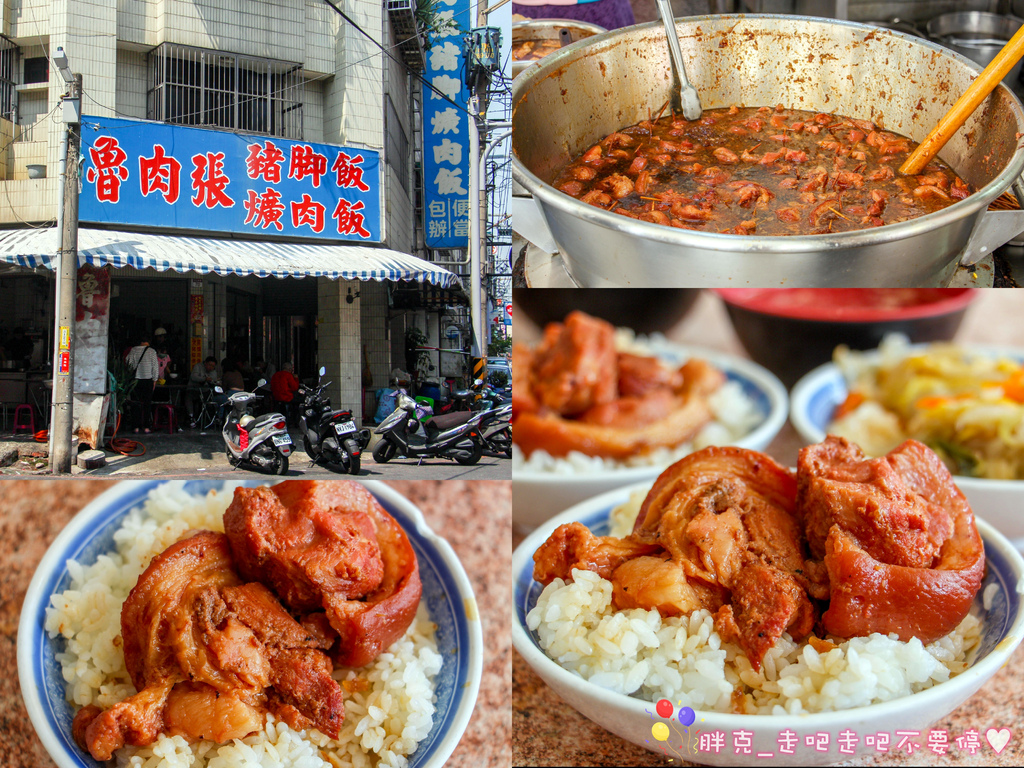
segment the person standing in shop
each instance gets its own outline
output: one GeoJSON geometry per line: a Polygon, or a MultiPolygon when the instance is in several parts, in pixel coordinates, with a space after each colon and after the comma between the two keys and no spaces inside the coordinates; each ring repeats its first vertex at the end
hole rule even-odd
{"type": "Polygon", "coordinates": [[[152,401],[153,394],[159,374],[160,365],[158,355],[147,339],[143,339],[130,350],[126,358],[127,365],[134,370],[137,383],[135,391],[141,409],[140,420],[133,432],[138,433],[141,429],[146,433],[151,433],[152,401]]]}

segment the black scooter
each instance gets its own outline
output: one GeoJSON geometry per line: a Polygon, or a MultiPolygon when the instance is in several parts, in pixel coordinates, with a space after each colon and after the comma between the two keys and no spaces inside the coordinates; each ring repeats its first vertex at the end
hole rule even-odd
{"type": "Polygon", "coordinates": [[[312,390],[300,388],[299,393],[304,396],[301,413],[301,426],[305,451],[313,464],[320,464],[329,468],[341,467],[344,472],[355,475],[360,472],[361,456],[370,439],[370,431],[366,429],[359,430],[354,423],[351,410],[332,410],[329,398],[324,395],[324,389],[331,383],[322,381],[327,369],[320,367],[317,387],[312,390]]]}
{"type": "Polygon", "coordinates": [[[419,434],[420,423],[416,415],[416,402],[406,394],[402,393],[398,396],[396,409],[373,431],[382,437],[373,450],[373,457],[377,463],[387,463],[390,459],[401,456],[421,459],[434,457],[452,459],[463,465],[477,464],[482,455],[484,445],[480,432],[480,423],[483,413],[467,411],[454,412],[429,418],[422,422],[423,434],[419,434]]]}
{"type": "Polygon", "coordinates": [[[481,413],[481,437],[487,450],[504,456],[508,458],[512,458],[512,437],[511,414],[512,408],[511,403],[504,403],[481,413]]]}

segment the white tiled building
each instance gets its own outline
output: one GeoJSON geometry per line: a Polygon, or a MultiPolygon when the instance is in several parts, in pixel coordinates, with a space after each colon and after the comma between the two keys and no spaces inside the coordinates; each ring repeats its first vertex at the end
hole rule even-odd
{"type": "MultiPolygon", "coordinates": [[[[0,136],[7,158],[0,157],[0,228],[53,222],[57,217],[59,157],[63,130],[58,106],[66,85],[47,60],[60,46],[68,55],[72,69],[83,74],[83,115],[159,120],[326,143],[368,147],[382,151],[385,247],[416,255],[416,232],[413,111],[420,87],[401,65],[384,57],[379,48],[321,0],[2,0],[1,9],[0,98],[4,95],[5,62],[15,89],[0,111],[13,122],[13,137],[0,136]],[[265,91],[268,82],[280,93],[256,110],[236,106],[265,91]],[[45,178],[29,178],[28,165],[45,165],[45,178]]],[[[290,297],[289,317],[316,317],[315,364],[326,365],[336,385],[331,395],[337,405],[359,408],[367,367],[375,390],[385,384],[392,366],[406,367],[402,352],[406,325],[422,326],[436,344],[440,318],[422,310],[398,314],[389,309],[389,284],[315,278],[284,280],[203,276],[204,306],[203,355],[226,356],[230,337],[250,337],[249,356],[286,351],[308,377],[312,360],[292,347],[302,340],[293,323],[266,323],[279,288],[290,297]],[[245,312],[230,307],[250,307],[249,329],[231,328],[245,312]]],[[[140,286],[163,292],[196,276],[125,268],[112,271],[111,339],[115,339],[121,285],[133,292],[140,286]]],[[[336,5],[385,48],[393,44],[391,26],[379,0],[345,0],[336,5]]],[[[134,325],[176,325],[188,338],[194,331],[185,305],[161,311],[176,316],[145,316],[145,307],[133,311],[134,325]]],[[[23,317],[6,317],[0,300],[0,328],[31,322],[23,317]]],[[[180,294],[196,293],[195,283],[180,294]]]]}

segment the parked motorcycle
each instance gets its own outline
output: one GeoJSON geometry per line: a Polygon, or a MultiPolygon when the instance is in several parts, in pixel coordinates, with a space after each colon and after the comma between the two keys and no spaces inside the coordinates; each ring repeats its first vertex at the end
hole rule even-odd
{"type": "MultiPolygon", "coordinates": [[[[245,465],[263,473],[283,475],[288,473],[289,456],[295,447],[287,430],[285,415],[274,412],[258,416],[252,414],[253,406],[258,397],[254,392],[236,392],[227,398],[228,413],[222,431],[229,463],[234,467],[245,465]]],[[[219,387],[215,387],[218,394],[224,391],[219,387]]],[[[258,386],[262,386],[266,382],[262,381],[258,386]]]]}
{"type": "Polygon", "coordinates": [[[317,387],[313,389],[301,388],[298,393],[304,396],[301,413],[301,425],[305,450],[314,464],[318,463],[332,469],[338,465],[346,472],[355,476],[360,471],[361,455],[371,439],[369,429],[360,430],[356,427],[350,410],[332,410],[329,398],[324,395],[324,390],[331,383],[322,381],[327,369],[320,367],[317,387]]]}
{"type": "Polygon", "coordinates": [[[508,458],[512,458],[512,437],[511,414],[512,408],[511,403],[504,403],[481,414],[481,436],[485,448],[491,452],[503,455],[508,458]]]}
{"type": "Polygon", "coordinates": [[[452,394],[451,399],[439,410],[441,414],[462,411],[487,411],[507,401],[502,393],[485,384],[479,378],[474,384],[478,389],[466,389],[458,390],[452,394]]]}
{"type": "Polygon", "coordinates": [[[387,463],[390,459],[401,456],[412,458],[451,458],[461,464],[468,465],[477,463],[482,455],[484,446],[480,431],[482,413],[466,411],[434,416],[421,423],[416,416],[416,402],[403,392],[398,396],[396,409],[373,431],[382,437],[373,450],[373,458],[379,463],[387,463]]]}

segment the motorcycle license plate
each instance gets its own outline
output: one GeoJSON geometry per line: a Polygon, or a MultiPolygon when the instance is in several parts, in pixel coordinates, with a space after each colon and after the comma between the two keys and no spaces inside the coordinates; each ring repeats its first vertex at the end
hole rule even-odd
{"type": "Polygon", "coordinates": [[[272,442],[276,445],[291,445],[292,441],[289,435],[283,434],[279,435],[271,435],[272,442]]]}
{"type": "Polygon", "coordinates": [[[334,424],[336,434],[340,436],[350,433],[356,432],[357,428],[354,422],[340,422],[334,424]]]}

